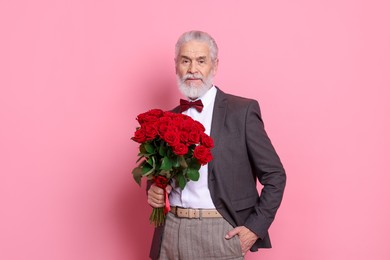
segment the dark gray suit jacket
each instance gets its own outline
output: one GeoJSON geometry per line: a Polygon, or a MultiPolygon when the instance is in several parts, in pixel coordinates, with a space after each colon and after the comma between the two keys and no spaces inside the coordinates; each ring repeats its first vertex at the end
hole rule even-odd
{"type": "MultiPolygon", "coordinates": [[[[213,203],[224,218],[233,226],[245,226],[258,235],[258,239],[250,251],[256,251],[260,248],[271,248],[268,230],[281,203],[286,181],[285,171],[280,160],[265,131],[263,122],[261,117],[259,105],[257,101],[227,94],[218,89],[216,96],[212,120],[211,133],[215,146],[212,151],[213,159],[208,165],[208,184],[213,203]],[[260,195],[256,187],[257,179],[262,184],[263,188],[260,195]]],[[[163,226],[155,229],[150,255],[151,259],[157,259],[160,249],[163,230],[163,226]]],[[[178,113],[178,107],[173,110],[178,113]]]]}

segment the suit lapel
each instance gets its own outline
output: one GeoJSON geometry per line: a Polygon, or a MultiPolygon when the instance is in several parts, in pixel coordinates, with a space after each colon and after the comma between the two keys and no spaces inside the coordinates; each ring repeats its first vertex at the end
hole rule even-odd
{"type": "Polygon", "coordinates": [[[214,141],[214,147],[212,150],[213,158],[214,158],[210,163],[209,161],[208,168],[209,176],[211,175],[214,164],[214,159],[217,158],[218,154],[218,147],[219,147],[218,143],[221,139],[219,137],[223,127],[225,120],[227,105],[227,100],[224,92],[223,92],[218,88],[217,87],[217,92],[215,100],[212,118],[212,122],[210,134],[211,137],[214,141]]]}

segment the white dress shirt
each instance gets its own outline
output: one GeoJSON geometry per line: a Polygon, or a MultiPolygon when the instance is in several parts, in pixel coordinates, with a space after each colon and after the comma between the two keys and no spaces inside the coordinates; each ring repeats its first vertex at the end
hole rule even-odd
{"type": "MultiPolygon", "coordinates": [[[[216,208],[212,200],[208,187],[208,164],[201,166],[199,171],[200,177],[198,181],[189,181],[182,191],[179,187],[175,187],[175,183],[172,184],[173,189],[169,196],[170,206],[178,206],[186,208],[194,208],[211,209],[216,208]]],[[[204,106],[202,112],[199,113],[196,109],[192,107],[187,110],[182,113],[186,115],[203,124],[205,128],[205,134],[210,135],[213,111],[217,90],[215,86],[212,86],[203,96],[199,98],[202,102],[204,106]]]]}

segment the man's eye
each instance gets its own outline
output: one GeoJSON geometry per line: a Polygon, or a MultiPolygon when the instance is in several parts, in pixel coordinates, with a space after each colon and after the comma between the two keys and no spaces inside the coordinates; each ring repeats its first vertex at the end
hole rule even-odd
{"type": "Polygon", "coordinates": [[[205,63],[205,60],[199,60],[200,65],[201,64],[205,63]]]}
{"type": "Polygon", "coordinates": [[[184,60],[181,62],[186,64],[190,62],[187,60],[184,60]]]}

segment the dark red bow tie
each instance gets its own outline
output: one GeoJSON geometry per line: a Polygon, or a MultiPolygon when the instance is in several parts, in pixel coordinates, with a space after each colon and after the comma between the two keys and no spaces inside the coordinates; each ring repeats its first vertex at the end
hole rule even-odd
{"type": "Polygon", "coordinates": [[[181,113],[187,110],[191,107],[193,107],[199,112],[201,112],[203,109],[203,105],[201,100],[199,100],[192,102],[182,99],[180,99],[180,113],[181,113]]]}

